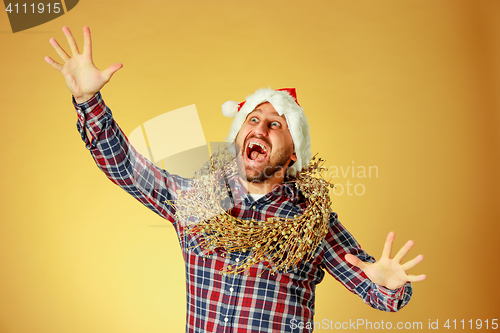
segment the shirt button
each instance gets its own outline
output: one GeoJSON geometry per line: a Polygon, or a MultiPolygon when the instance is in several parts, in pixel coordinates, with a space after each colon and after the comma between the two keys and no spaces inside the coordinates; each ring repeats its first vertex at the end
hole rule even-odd
{"type": "Polygon", "coordinates": [[[229,319],[227,317],[223,320],[226,322],[228,322],[229,319]]]}
{"type": "Polygon", "coordinates": [[[237,258],[235,260],[236,262],[240,262],[238,261],[241,259],[237,258]]]}
{"type": "Polygon", "coordinates": [[[234,291],[234,288],[232,287],[231,286],[229,290],[232,292],[234,291]]]}
{"type": "Polygon", "coordinates": [[[255,210],[256,208],[256,206],[252,206],[252,209],[255,210]]]}

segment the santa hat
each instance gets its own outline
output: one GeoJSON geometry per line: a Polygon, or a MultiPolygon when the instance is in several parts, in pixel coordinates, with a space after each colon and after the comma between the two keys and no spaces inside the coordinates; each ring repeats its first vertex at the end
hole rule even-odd
{"type": "Polygon", "coordinates": [[[234,142],[235,139],[248,114],[254,110],[259,105],[268,101],[273,106],[279,115],[285,115],[287,123],[294,145],[297,161],[288,169],[287,174],[290,176],[294,176],[308,165],[312,156],[308,122],[302,108],[298,103],[295,90],[294,88],[289,88],[274,90],[269,88],[267,89],[262,88],[256,91],[253,95],[247,96],[245,101],[240,103],[233,101],[228,101],[222,105],[222,113],[228,117],[234,118],[227,140],[229,142],[234,142]]]}

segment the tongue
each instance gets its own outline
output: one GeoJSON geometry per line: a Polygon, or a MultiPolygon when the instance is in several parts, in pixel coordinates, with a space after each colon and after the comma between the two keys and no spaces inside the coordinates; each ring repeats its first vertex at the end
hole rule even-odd
{"type": "Polygon", "coordinates": [[[261,154],[257,151],[252,151],[250,154],[250,158],[253,160],[257,159],[261,154]]]}

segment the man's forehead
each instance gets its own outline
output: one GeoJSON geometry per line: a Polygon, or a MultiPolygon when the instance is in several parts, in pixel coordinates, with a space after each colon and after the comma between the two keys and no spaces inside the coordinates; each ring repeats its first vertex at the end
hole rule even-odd
{"type": "Polygon", "coordinates": [[[272,104],[268,102],[264,102],[264,103],[259,104],[253,111],[249,113],[249,115],[255,113],[261,113],[259,114],[265,113],[269,116],[275,117],[279,117],[285,119],[286,119],[284,115],[280,115],[275,109],[272,105],[272,104]]]}

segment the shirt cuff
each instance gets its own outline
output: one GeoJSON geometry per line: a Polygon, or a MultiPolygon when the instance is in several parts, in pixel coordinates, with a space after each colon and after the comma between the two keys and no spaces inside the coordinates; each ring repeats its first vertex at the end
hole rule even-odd
{"type": "Polygon", "coordinates": [[[394,290],[386,288],[387,287],[377,285],[380,293],[386,298],[388,302],[390,307],[394,309],[395,311],[399,310],[403,307],[410,301],[412,293],[412,287],[410,282],[408,282],[400,288],[394,290]]]}
{"type": "Polygon", "coordinates": [[[91,149],[95,147],[97,141],[96,139],[102,130],[103,127],[106,122],[108,112],[111,112],[106,106],[99,91],[92,98],[82,103],[78,104],[73,95],[72,101],[76,111],[78,119],[77,122],[77,127],[83,141],[85,142],[87,149],[91,149]],[[90,132],[90,141],[87,136],[85,128],[90,132]]]}

